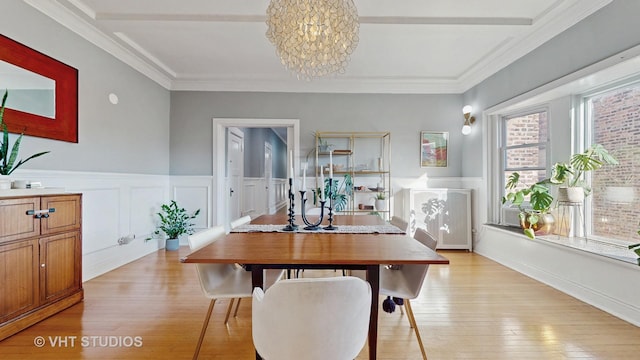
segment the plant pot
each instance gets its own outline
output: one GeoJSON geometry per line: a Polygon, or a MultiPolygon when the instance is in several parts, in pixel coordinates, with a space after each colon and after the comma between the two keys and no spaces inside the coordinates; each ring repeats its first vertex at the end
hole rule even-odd
{"type": "Polygon", "coordinates": [[[387,200],[377,199],[375,201],[375,206],[376,210],[381,211],[386,211],[387,209],[387,200]]]}
{"type": "Polygon", "coordinates": [[[584,200],[584,189],[581,187],[560,187],[558,190],[558,196],[557,198],[558,202],[571,203],[582,203],[584,200]]]}
{"type": "Polygon", "coordinates": [[[0,189],[4,190],[5,189],[11,189],[12,183],[12,182],[8,175],[0,175],[0,189]]]}
{"type": "MultiPolygon", "coordinates": [[[[547,235],[552,233],[555,227],[555,217],[550,213],[546,213],[542,214],[538,214],[538,222],[531,227],[536,235],[547,235]]],[[[528,220],[531,214],[526,214],[520,217],[520,224],[523,229],[528,229],[530,225],[528,220]]]]}
{"type": "Polygon", "coordinates": [[[168,251],[174,251],[179,249],[179,239],[167,239],[166,241],[165,250],[168,251]]]}

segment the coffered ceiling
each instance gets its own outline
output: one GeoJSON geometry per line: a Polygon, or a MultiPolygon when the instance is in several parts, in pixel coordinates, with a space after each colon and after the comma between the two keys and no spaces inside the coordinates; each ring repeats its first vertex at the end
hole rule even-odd
{"type": "Polygon", "coordinates": [[[468,89],[607,4],[610,0],[354,0],[360,19],[360,41],[344,74],[310,81],[299,80],[280,63],[273,46],[266,38],[266,10],[270,0],[24,0],[29,4],[128,64],[168,89],[177,90],[388,93],[461,93],[468,89]]]}

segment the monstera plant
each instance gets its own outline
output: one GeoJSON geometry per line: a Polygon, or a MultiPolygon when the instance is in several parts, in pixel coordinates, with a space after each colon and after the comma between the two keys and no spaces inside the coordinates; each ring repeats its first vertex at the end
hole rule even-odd
{"type": "Polygon", "coordinates": [[[531,185],[527,185],[522,182],[518,172],[514,172],[509,177],[505,186],[505,190],[511,190],[502,199],[503,204],[508,202],[517,207],[520,211],[519,217],[525,235],[533,240],[537,234],[547,234],[551,232],[555,223],[555,219],[549,211],[554,199],[550,192],[548,185],[548,180],[539,181],[531,185]],[[529,207],[525,207],[524,204],[528,197],[529,207]]]}

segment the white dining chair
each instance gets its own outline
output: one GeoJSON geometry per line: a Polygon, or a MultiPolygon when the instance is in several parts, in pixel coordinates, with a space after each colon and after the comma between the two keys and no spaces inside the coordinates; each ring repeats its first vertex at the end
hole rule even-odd
{"type": "Polygon", "coordinates": [[[343,277],[290,279],[280,281],[264,292],[259,288],[254,288],[252,304],[252,333],[254,345],[259,355],[266,360],[327,360],[351,360],[355,358],[366,343],[369,327],[371,300],[371,289],[369,283],[354,277],[343,277]]]}
{"type": "MultiPolygon", "coordinates": [[[[406,307],[406,311],[410,326],[414,329],[423,359],[427,359],[426,353],[415,318],[414,314],[412,310],[410,300],[417,298],[422,288],[429,266],[428,264],[403,264],[399,269],[381,268],[379,295],[388,296],[403,299],[403,303],[406,307]]],[[[418,228],[414,234],[414,238],[432,250],[436,250],[437,241],[430,236],[424,229],[418,228]]]]}
{"type": "MultiPolygon", "coordinates": [[[[269,286],[279,280],[283,278],[285,271],[280,269],[268,269],[264,271],[264,282],[269,286]]],[[[234,318],[237,317],[238,312],[240,304],[242,297],[232,298],[229,303],[228,306],[224,321],[226,325],[227,324],[235,301],[235,310],[233,314],[234,318]]],[[[251,218],[248,214],[239,218],[235,219],[230,222],[230,229],[234,229],[240,226],[251,223],[251,218]]],[[[239,267],[242,266],[239,264],[235,264],[239,267]]]]}
{"type": "Polygon", "coordinates": [[[247,215],[239,218],[235,219],[230,222],[230,228],[233,229],[246,224],[249,224],[251,220],[251,216],[247,215]]]}
{"type": "MultiPolygon", "coordinates": [[[[220,299],[230,299],[246,297],[251,297],[252,293],[252,281],[251,272],[244,269],[233,264],[211,263],[201,263],[195,264],[201,287],[204,295],[211,300],[201,331],[194,354],[193,359],[197,359],[211,316],[216,301],[220,299]]],[[[188,237],[189,246],[192,252],[202,248],[214,242],[226,234],[224,226],[220,225],[193,234],[188,237]]],[[[268,286],[279,279],[266,279],[264,283],[268,286]]],[[[229,315],[229,308],[227,311],[227,319],[229,315]]]]}
{"type": "Polygon", "coordinates": [[[401,218],[397,216],[392,216],[390,223],[391,224],[399,228],[405,232],[406,233],[408,233],[408,229],[409,225],[408,222],[401,218]]]}

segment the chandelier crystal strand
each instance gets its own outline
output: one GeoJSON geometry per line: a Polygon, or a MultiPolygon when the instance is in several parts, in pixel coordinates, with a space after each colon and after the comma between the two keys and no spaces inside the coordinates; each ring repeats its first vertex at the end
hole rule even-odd
{"type": "Polygon", "coordinates": [[[344,73],[350,58],[359,41],[359,26],[357,10],[352,0],[271,0],[267,12],[267,28],[266,36],[274,45],[283,65],[303,78],[309,80],[335,73],[344,73]]]}

